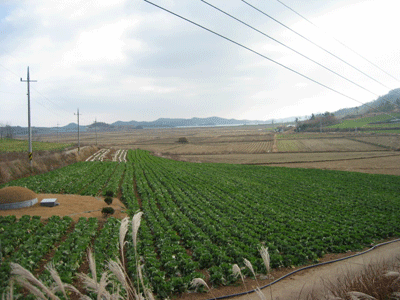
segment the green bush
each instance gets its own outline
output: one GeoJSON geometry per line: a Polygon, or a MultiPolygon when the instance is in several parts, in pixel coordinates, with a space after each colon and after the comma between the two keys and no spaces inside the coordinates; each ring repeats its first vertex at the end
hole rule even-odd
{"type": "Polygon", "coordinates": [[[105,196],[111,197],[115,196],[114,195],[113,191],[108,190],[108,191],[105,192],[105,196]]]}
{"type": "Polygon", "coordinates": [[[106,197],[105,197],[104,201],[105,201],[107,205],[111,205],[113,201],[113,198],[109,196],[108,196],[106,197]]]}
{"type": "Polygon", "coordinates": [[[109,215],[114,214],[115,210],[111,207],[104,207],[101,212],[102,212],[102,213],[106,218],[109,215]]]}

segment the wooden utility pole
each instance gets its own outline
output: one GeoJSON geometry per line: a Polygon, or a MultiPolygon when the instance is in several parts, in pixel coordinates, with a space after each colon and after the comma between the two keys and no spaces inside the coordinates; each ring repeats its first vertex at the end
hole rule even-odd
{"type": "Polygon", "coordinates": [[[79,120],[79,116],[80,116],[79,112],[79,108],[78,107],[77,112],[76,114],[74,112],[74,116],[75,115],[77,115],[78,129],[78,154],[80,151],[80,133],[79,120]]]}
{"type": "Polygon", "coordinates": [[[95,126],[96,140],[96,146],[98,144],[97,141],[97,117],[95,120],[95,126]]]}
{"type": "Polygon", "coordinates": [[[27,80],[23,80],[21,77],[20,80],[22,82],[27,82],[27,86],[28,106],[28,144],[29,142],[28,157],[30,162],[30,166],[32,166],[32,160],[33,156],[32,151],[32,135],[31,124],[30,105],[30,82],[37,82],[37,80],[30,80],[29,70],[29,66],[28,65],[27,72],[27,80]]]}
{"type": "Polygon", "coordinates": [[[57,123],[57,143],[59,143],[59,123],[57,123]]]}

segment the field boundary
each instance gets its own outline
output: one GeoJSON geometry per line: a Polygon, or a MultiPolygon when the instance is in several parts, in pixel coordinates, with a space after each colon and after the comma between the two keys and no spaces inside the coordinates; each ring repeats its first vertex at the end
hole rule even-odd
{"type": "MultiPolygon", "coordinates": [[[[335,159],[327,160],[299,161],[291,161],[281,162],[261,163],[244,163],[247,165],[269,165],[282,164],[301,163],[312,163],[325,162],[344,161],[358,160],[375,158],[388,157],[395,156],[399,156],[400,154],[392,154],[388,155],[380,155],[367,157],[351,158],[335,159]]],[[[337,152],[332,152],[335,153],[337,152]]]]}

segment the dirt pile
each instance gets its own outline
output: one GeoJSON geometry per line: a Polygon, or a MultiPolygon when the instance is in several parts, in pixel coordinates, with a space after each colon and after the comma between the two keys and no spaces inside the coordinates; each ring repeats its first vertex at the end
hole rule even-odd
{"type": "Polygon", "coordinates": [[[14,203],[31,200],[37,198],[37,194],[32,191],[26,188],[22,187],[13,186],[11,187],[7,187],[0,189],[0,204],[10,203],[14,203]]]}

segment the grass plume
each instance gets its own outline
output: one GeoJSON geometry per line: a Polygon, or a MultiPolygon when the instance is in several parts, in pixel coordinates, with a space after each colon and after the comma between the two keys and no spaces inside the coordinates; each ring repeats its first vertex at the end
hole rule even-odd
{"type": "Polygon", "coordinates": [[[257,285],[259,285],[258,282],[258,280],[257,280],[255,272],[252,265],[250,261],[245,258],[244,259],[244,263],[247,268],[251,271],[256,281],[257,285]]]}
{"type": "Polygon", "coordinates": [[[199,286],[203,286],[207,288],[208,290],[212,295],[215,300],[215,297],[212,292],[210,288],[205,281],[201,278],[195,278],[191,281],[190,286],[193,288],[197,289],[199,286]]]}

